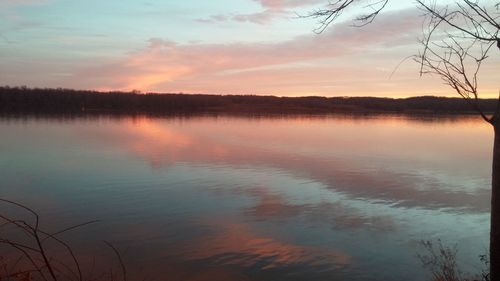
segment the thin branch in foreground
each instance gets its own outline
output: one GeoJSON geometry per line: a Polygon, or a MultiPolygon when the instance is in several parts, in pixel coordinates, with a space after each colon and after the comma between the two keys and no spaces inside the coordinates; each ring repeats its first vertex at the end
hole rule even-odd
{"type": "Polygon", "coordinates": [[[106,241],[103,241],[106,245],[112,249],[117,257],[121,267],[122,273],[123,281],[127,281],[127,271],[120,253],[119,252],[112,244],[106,241]]]}

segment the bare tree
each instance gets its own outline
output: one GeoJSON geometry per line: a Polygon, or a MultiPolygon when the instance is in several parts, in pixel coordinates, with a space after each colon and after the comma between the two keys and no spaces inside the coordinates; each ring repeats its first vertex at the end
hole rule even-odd
{"type": "MultiPolygon", "coordinates": [[[[493,51],[500,49],[500,2],[484,0],[456,0],[453,4],[440,5],[434,0],[414,0],[415,5],[424,13],[424,31],[421,41],[421,51],[413,57],[420,65],[420,75],[427,74],[437,75],[459,95],[467,101],[476,112],[487,122],[493,126],[495,138],[493,152],[491,206],[490,255],[490,281],[500,281],[500,91],[497,108],[495,112],[488,114],[482,110],[479,103],[480,93],[478,82],[478,74],[482,65],[493,51]]],[[[355,7],[363,9],[364,13],[353,19],[355,26],[363,26],[372,22],[388,4],[390,0],[337,0],[329,2],[325,8],[314,11],[308,16],[319,19],[319,26],[316,31],[320,33],[327,28],[349,9],[355,7]]],[[[500,55],[497,51],[493,55],[500,55]]]]}

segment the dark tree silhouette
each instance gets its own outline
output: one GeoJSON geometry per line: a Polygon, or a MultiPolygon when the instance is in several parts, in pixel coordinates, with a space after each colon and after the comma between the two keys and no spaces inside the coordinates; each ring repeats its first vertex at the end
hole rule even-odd
{"type": "MultiPolygon", "coordinates": [[[[439,77],[474,108],[482,118],[493,126],[495,138],[493,152],[491,204],[490,255],[490,281],[500,281],[500,95],[497,104],[497,109],[492,115],[488,116],[480,105],[479,98],[478,75],[481,65],[486,61],[493,50],[500,49],[500,40],[499,36],[500,26],[500,2],[475,0],[457,0],[453,4],[439,5],[433,0],[416,0],[415,5],[424,13],[424,34],[420,42],[422,47],[421,51],[413,58],[421,65],[420,74],[433,74],[439,77]]],[[[316,31],[321,32],[341,16],[348,9],[356,6],[365,9],[365,13],[355,18],[354,22],[356,26],[361,26],[371,23],[387,5],[390,0],[337,0],[329,3],[325,8],[313,12],[308,16],[320,19],[320,25],[316,31]]]]}
{"type": "MultiPolygon", "coordinates": [[[[254,115],[278,114],[339,113],[402,113],[417,114],[421,113],[446,114],[465,114],[474,113],[467,102],[460,98],[449,98],[428,96],[399,99],[368,97],[290,97],[235,95],[221,96],[223,95],[147,94],[137,94],[129,92],[102,92],[61,89],[35,89],[23,87],[0,87],[0,115],[24,116],[29,115],[41,116],[60,115],[78,117],[82,116],[111,115],[182,115],[205,114],[249,114],[254,115]]],[[[496,111],[497,104],[495,99],[479,99],[478,104],[487,114],[496,111]]]]}

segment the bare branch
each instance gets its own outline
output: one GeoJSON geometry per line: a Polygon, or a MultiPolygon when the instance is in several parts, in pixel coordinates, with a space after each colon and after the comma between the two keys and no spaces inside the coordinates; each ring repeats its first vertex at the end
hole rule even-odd
{"type": "Polygon", "coordinates": [[[117,257],[121,267],[123,279],[123,281],[126,281],[127,279],[127,271],[120,253],[119,252],[112,244],[106,241],[103,241],[105,244],[113,250],[117,257]]]}
{"type": "Polygon", "coordinates": [[[85,226],[91,224],[99,222],[101,220],[94,220],[86,222],[80,224],[69,227],[51,234],[51,236],[55,236],[71,230],[85,226]]]}
{"type": "MultiPolygon", "coordinates": [[[[97,222],[96,220],[83,223],[62,229],[53,233],[42,230],[39,226],[40,219],[38,214],[33,210],[19,203],[12,201],[0,198],[0,202],[9,204],[27,211],[35,217],[35,221],[31,224],[23,220],[11,218],[5,214],[0,214],[0,227],[7,227],[11,226],[14,232],[13,239],[5,237],[0,237],[0,244],[6,245],[12,248],[21,255],[9,266],[5,265],[3,271],[0,275],[0,280],[3,280],[3,276],[14,277],[33,272],[37,273],[36,278],[46,281],[69,280],[75,280],[82,281],[84,280],[81,268],[78,260],[72,248],[64,241],[57,236],[68,231],[97,222]],[[63,246],[66,255],[70,256],[74,264],[69,263],[64,259],[68,256],[55,258],[49,255],[48,247],[45,245],[50,241],[55,242],[54,246],[63,246]],[[19,242],[25,240],[19,240],[19,232],[27,235],[28,242],[19,242]]],[[[123,277],[123,281],[126,281],[127,275],[126,269],[120,254],[114,246],[107,242],[106,243],[114,252],[118,258],[120,264],[123,277]]]]}
{"type": "Polygon", "coordinates": [[[375,2],[364,0],[359,1],[351,0],[336,0],[338,1],[331,2],[324,8],[316,10],[309,14],[302,17],[310,18],[314,18],[319,19],[319,25],[314,31],[317,33],[321,33],[327,28],[343,14],[348,8],[358,5],[362,3],[368,3],[361,8],[368,10],[368,11],[354,18],[354,26],[360,27],[368,24],[372,23],[382,10],[384,10],[389,1],[390,0],[379,0],[375,2]]]}
{"type": "Polygon", "coordinates": [[[425,12],[428,29],[420,41],[423,51],[415,57],[420,66],[420,74],[433,74],[439,76],[443,82],[451,87],[475,109],[485,121],[492,123],[495,116],[488,117],[480,107],[478,87],[478,74],[483,63],[488,57],[490,51],[497,41],[498,29],[496,19],[488,13],[486,9],[481,7],[477,3],[464,0],[465,5],[457,4],[457,9],[451,9],[448,5],[439,9],[435,4],[429,6],[420,0],[416,0],[425,12]]]}
{"type": "MultiPolygon", "coordinates": [[[[439,9],[434,2],[430,5],[421,0],[415,0],[420,6],[430,17],[437,18],[446,23],[448,26],[453,28],[454,30],[462,32],[473,38],[484,41],[493,41],[495,42],[500,39],[497,36],[499,27],[497,22],[493,21],[493,24],[486,20],[486,22],[491,24],[495,29],[496,27],[497,33],[493,36],[488,36],[482,32],[477,28],[471,29],[463,26],[459,24],[457,20],[457,16],[461,15],[460,19],[464,20],[465,24],[468,22],[480,23],[476,20],[476,16],[489,18],[490,16],[485,16],[482,14],[474,13],[477,4],[473,4],[473,3],[467,0],[463,0],[470,8],[470,10],[464,9],[462,5],[457,4],[460,10],[455,10],[449,11],[448,6],[443,9],[439,9]]],[[[481,24],[477,24],[476,26],[483,28],[485,22],[481,22],[481,24]]]]}
{"type": "Polygon", "coordinates": [[[365,7],[366,8],[371,8],[372,11],[366,14],[357,17],[356,19],[359,23],[359,24],[355,26],[364,26],[373,22],[374,20],[378,15],[386,6],[389,1],[387,0],[382,0],[375,3],[373,3],[365,7]]]}

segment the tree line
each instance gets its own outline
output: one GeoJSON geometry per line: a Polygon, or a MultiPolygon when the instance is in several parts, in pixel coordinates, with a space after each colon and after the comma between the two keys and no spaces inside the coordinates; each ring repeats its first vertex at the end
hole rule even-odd
{"type": "MultiPolygon", "coordinates": [[[[289,97],[242,95],[169,94],[126,92],[103,92],[83,90],[17,87],[0,86],[0,112],[15,114],[31,113],[40,114],[49,113],[74,114],[153,114],[157,115],[183,113],[283,113],[351,113],[381,112],[412,113],[465,114],[473,112],[470,106],[464,99],[429,96],[413,97],[400,99],[372,97],[321,97],[317,96],[301,97],[289,97]]],[[[497,99],[480,99],[479,106],[486,112],[495,112],[497,105],[497,99]]]]}

